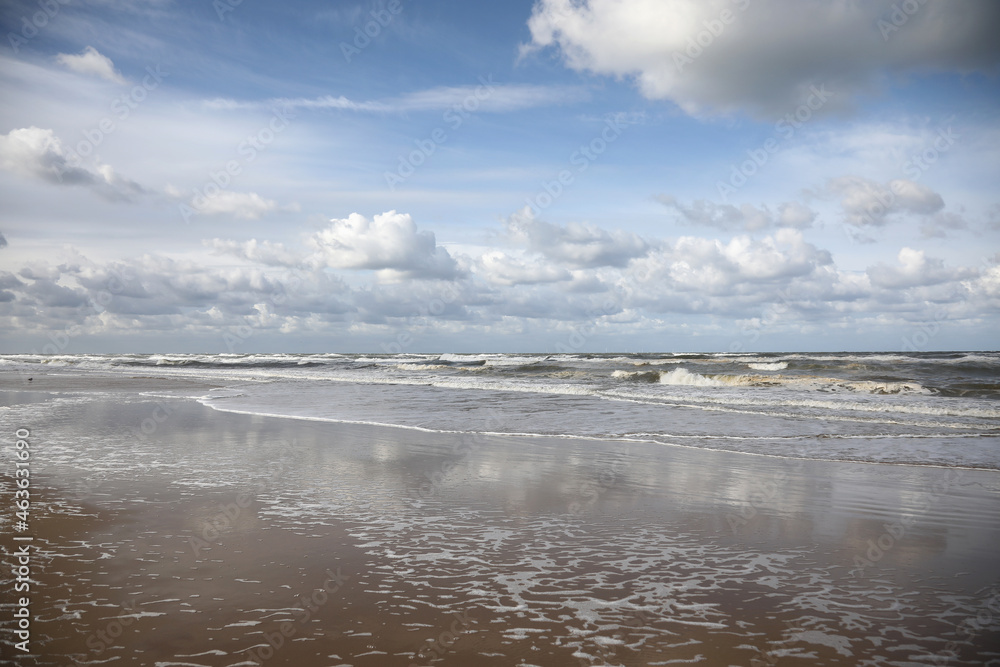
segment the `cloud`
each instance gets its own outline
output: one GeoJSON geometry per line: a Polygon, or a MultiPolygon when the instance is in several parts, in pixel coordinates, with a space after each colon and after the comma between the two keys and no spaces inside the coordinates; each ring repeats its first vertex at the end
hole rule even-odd
{"type": "Polygon", "coordinates": [[[572,280],[572,276],[568,270],[538,262],[516,258],[501,251],[490,251],[480,257],[477,266],[477,273],[492,283],[505,286],[549,283],[572,280]]]}
{"type": "Polygon", "coordinates": [[[571,103],[586,99],[589,95],[585,88],[578,86],[548,86],[525,84],[496,84],[489,78],[483,78],[478,85],[437,87],[381,101],[376,100],[356,101],[343,96],[328,95],[312,98],[274,98],[263,101],[243,101],[221,98],[206,101],[205,105],[210,109],[225,110],[279,108],[287,110],[305,109],[310,110],[326,109],[376,113],[398,113],[428,111],[443,111],[460,108],[467,112],[505,113],[540,107],[571,103]]]}
{"type": "Polygon", "coordinates": [[[976,277],[978,272],[965,268],[947,269],[942,259],[927,258],[924,252],[905,247],[898,252],[899,267],[891,267],[881,263],[867,269],[867,274],[874,286],[891,289],[931,286],[976,277]]]}
{"type": "Polygon", "coordinates": [[[529,206],[508,217],[505,223],[506,232],[509,240],[551,260],[575,268],[591,268],[603,266],[623,267],[632,259],[643,256],[649,250],[649,244],[637,235],[619,230],[609,232],[592,225],[581,223],[571,223],[564,227],[538,220],[529,206]]]}
{"type": "Polygon", "coordinates": [[[78,73],[96,76],[120,84],[125,84],[126,80],[114,67],[113,62],[107,57],[101,54],[93,46],[87,46],[84,51],[77,55],[59,53],[56,57],[57,62],[78,73]]]}
{"type": "Polygon", "coordinates": [[[832,264],[830,253],[805,242],[800,232],[786,228],[757,242],[747,236],[738,236],[725,243],[718,240],[693,237],[681,237],[661,258],[664,273],[679,289],[727,293],[736,292],[750,283],[772,283],[811,274],[817,267],[832,264]]]}
{"type": "MultiPolygon", "coordinates": [[[[236,242],[214,239],[205,245],[236,257],[239,263],[222,266],[199,260],[180,260],[154,255],[101,264],[77,254],[56,266],[40,260],[12,273],[0,271],[0,326],[40,334],[72,325],[91,335],[168,335],[178,340],[218,341],[235,327],[251,327],[253,334],[366,335],[393,342],[401,328],[457,337],[508,332],[573,330],[583,323],[597,331],[623,335],[630,331],[662,332],[667,321],[694,335],[718,335],[720,321],[735,330],[747,323],[749,333],[801,332],[807,327],[861,327],[865,332],[945,316],[958,320],[996,309],[1000,295],[1000,267],[949,267],[917,250],[904,248],[893,266],[876,265],[863,272],[838,270],[828,252],[805,241],[797,229],[781,229],[759,241],[742,235],[728,241],[690,236],[654,242],[646,253],[622,268],[605,266],[568,271],[538,254],[520,255],[489,247],[473,263],[474,270],[450,279],[402,280],[351,286],[321,261],[288,270],[277,265],[292,251],[269,241],[236,242]]],[[[333,221],[331,228],[341,240],[360,241],[334,258],[337,265],[382,267],[398,276],[429,277],[427,267],[441,249],[404,216],[390,211],[371,221],[333,221]]],[[[326,251],[335,245],[328,237],[326,251]]]]}
{"type": "Polygon", "coordinates": [[[8,242],[4,235],[0,232],[0,248],[4,248],[8,246],[8,242]]]}
{"type": "Polygon", "coordinates": [[[256,219],[278,208],[277,204],[274,200],[264,199],[259,194],[251,192],[247,193],[222,190],[209,196],[201,197],[196,196],[190,204],[197,212],[210,215],[227,214],[244,219],[256,219]]]}
{"type": "Polygon", "coordinates": [[[106,199],[117,200],[130,200],[145,191],[135,182],[119,177],[109,165],[97,164],[92,170],[78,165],[79,157],[65,151],[60,140],[51,129],[32,127],[11,130],[7,135],[0,135],[0,168],[22,176],[34,177],[55,185],[78,185],[87,187],[106,199]]]}
{"type": "Polygon", "coordinates": [[[557,49],[568,68],[597,74],[633,78],[646,98],[671,100],[691,115],[743,110],[773,120],[807,101],[812,86],[827,85],[842,106],[861,91],[874,89],[887,74],[926,70],[969,70],[994,68],[1000,57],[1000,47],[993,28],[1000,23],[1000,5],[989,0],[969,0],[959,12],[945,2],[919,3],[914,15],[903,14],[897,0],[839,0],[835,2],[788,2],[784,0],[743,0],[707,2],[703,0],[537,0],[528,23],[532,41],[522,47],[522,56],[550,46],[557,49]]]}
{"type": "Polygon", "coordinates": [[[882,226],[888,222],[890,216],[900,213],[912,213],[927,216],[938,212],[945,206],[941,196],[925,186],[905,179],[895,179],[885,185],[857,176],[845,176],[831,179],[828,184],[828,190],[841,197],[840,203],[848,223],[857,226],[882,226]]]}
{"type": "Polygon", "coordinates": [[[300,263],[301,257],[285,248],[284,244],[265,241],[258,242],[255,238],[241,243],[233,240],[225,240],[216,238],[209,241],[203,241],[205,245],[211,247],[218,254],[226,254],[260,264],[272,266],[294,266],[300,263]]]}
{"type": "Polygon", "coordinates": [[[578,86],[512,84],[502,85],[493,83],[491,79],[482,79],[483,83],[477,86],[441,87],[404,95],[392,104],[395,109],[401,111],[425,111],[444,110],[461,106],[468,111],[494,112],[499,113],[570,103],[584,100],[589,96],[586,89],[578,86]]]}
{"type": "Polygon", "coordinates": [[[777,214],[772,213],[766,205],[759,208],[747,203],[737,206],[726,204],[718,204],[705,200],[695,200],[690,207],[685,207],[672,196],[660,195],[657,200],[680,215],[681,219],[690,224],[711,227],[726,230],[755,231],[775,227],[806,228],[811,226],[817,214],[804,205],[797,202],[787,202],[779,205],[777,214]]]}
{"type": "Polygon", "coordinates": [[[453,278],[460,274],[457,263],[444,248],[437,245],[434,234],[428,231],[418,231],[415,223],[409,214],[400,214],[393,210],[377,215],[371,220],[353,212],[348,218],[330,220],[330,226],[314,234],[308,242],[315,252],[311,260],[314,264],[343,269],[362,269],[384,271],[383,278],[390,279],[403,277],[416,278],[453,278]]]}
{"type": "Polygon", "coordinates": [[[947,237],[949,231],[966,230],[969,226],[965,219],[960,215],[952,212],[940,211],[927,219],[920,227],[922,235],[926,238],[943,238],[947,237]]]}

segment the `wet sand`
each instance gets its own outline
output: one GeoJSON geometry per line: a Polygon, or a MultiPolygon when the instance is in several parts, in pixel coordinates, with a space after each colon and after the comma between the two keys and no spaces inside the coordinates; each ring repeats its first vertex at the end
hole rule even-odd
{"type": "MultiPolygon", "coordinates": [[[[12,563],[15,534],[33,536],[31,655],[15,652],[10,613],[1,618],[3,658],[21,664],[266,665],[773,665],[978,665],[1000,661],[1000,476],[995,472],[794,460],[661,446],[573,439],[445,434],[395,428],[256,417],[216,412],[192,402],[122,394],[117,398],[64,394],[55,403],[36,392],[5,396],[2,513],[6,565],[12,563]],[[19,427],[31,430],[32,510],[28,533],[12,531],[13,431],[19,427]]],[[[2,601],[14,599],[10,567],[3,568],[2,601]]]]}

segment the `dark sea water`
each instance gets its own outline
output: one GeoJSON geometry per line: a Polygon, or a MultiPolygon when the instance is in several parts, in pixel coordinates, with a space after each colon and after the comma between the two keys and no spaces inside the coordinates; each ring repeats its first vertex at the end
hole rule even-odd
{"type": "Polygon", "coordinates": [[[190,396],[217,410],[319,420],[383,424],[435,431],[581,437],[644,442],[795,458],[1000,469],[1000,352],[936,352],[930,353],[616,354],[412,354],[390,355],[308,354],[132,355],[1,355],[0,369],[32,373],[88,375],[99,385],[101,376],[171,377],[206,380],[225,388],[190,396]]]}

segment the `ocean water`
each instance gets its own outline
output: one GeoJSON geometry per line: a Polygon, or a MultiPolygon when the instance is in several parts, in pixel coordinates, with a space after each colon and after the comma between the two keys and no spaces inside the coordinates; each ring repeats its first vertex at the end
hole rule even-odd
{"type": "Polygon", "coordinates": [[[1000,469],[1000,352],[936,352],[930,353],[646,354],[404,354],[396,355],[308,354],[0,355],[0,369],[31,373],[190,378],[209,381],[221,388],[189,396],[216,410],[304,419],[381,424],[433,431],[468,433],[511,433],[545,437],[575,437],[712,449],[791,458],[1000,469]]]}
{"type": "MultiPolygon", "coordinates": [[[[328,568],[343,568],[350,580],[323,609],[324,622],[303,626],[271,664],[411,665],[417,651],[462,613],[474,619],[461,644],[439,664],[747,664],[796,657],[813,664],[939,664],[957,640],[963,653],[948,664],[978,666],[996,658],[998,619],[986,614],[1000,597],[994,563],[998,535],[998,381],[999,353],[923,355],[148,355],[0,356],[0,374],[33,376],[32,391],[0,391],[0,414],[11,427],[31,429],[32,516],[40,590],[33,601],[38,665],[107,662],[205,666],[251,664],[246,655],[284,622],[295,623],[295,596],[316,589],[328,568]],[[135,600],[135,626],[97,655],[86,641],[135,600]],[[138,391],[150,376],[192,380],[171,390],[138,391]],[[248,493],[253,504],[231,519],[221,512],[248,493]],[[404,428],[329,427],[324,421],[387,424],[404,428]],[[295,418],[261,419],[221,414],[212,410],[295,418]],[[529,437],[471,437],[481,433],[523,433],[529,437]],[[987,471],[943,470],[928,466],[979,467],[987,471]]],[[[0,513],[0,532],[12,532],[13,511],[0,513]]],[[[0,500],[11,507],[14,485],[0,486],[0,500]]],[[[0,575],[0,588],[11,590],[14,574],[0,575]]]]}

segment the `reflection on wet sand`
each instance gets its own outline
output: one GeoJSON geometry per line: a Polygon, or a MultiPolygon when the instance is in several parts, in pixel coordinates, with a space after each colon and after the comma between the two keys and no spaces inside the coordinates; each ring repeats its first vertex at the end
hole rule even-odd
{"type": "Polygon", "coordinates": [[[137,397],[95,401],[83,396],[11,406],[9,418],[34,421],[44,493],[36,502],[41,584],[33,606],[39,630],[28,665],[124,659],[123,664],[413,665],[772,664],[803,657],[816,664],[931,664],[974,665],[996,657],[1000,625],[996,608],[999,573],[991,550],[1000,542],[1000,476],[992,472],[804,461],[653,445],[544,437],[474,436],[222,414],[192,403],[170,402],[171,413],[151,434],[136,439],[134,426],[155,411],[158,401],[137,397]]]}

